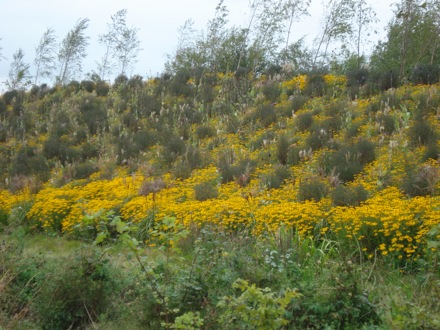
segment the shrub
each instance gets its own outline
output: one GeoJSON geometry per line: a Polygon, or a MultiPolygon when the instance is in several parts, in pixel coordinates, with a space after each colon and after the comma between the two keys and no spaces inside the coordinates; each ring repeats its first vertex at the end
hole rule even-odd
{"type": "Polygon", "coordinates": [[[437,190],[437,185],[440,180],[440,173],[438,172],[438,168],[430,165],[422,165],[406,174],[406,177],[402,185],[402,189],[403,189],[405,193],[412,197],[418,196],[422,196],[431,195],[435,194],[437,190]]]}
{"type": "Polygon", "coordinates": [[[183,160],[185,161],[176,161],[173,166],[172,171],[173,177],[177,179],[181,179],[183,180],[188,179],[191,175],[193,169],[187,160],[183,160]]]}
{"type": "Polygon", "coordinates": [[[276,189],[280,187],[285,180],[289,178],[291,174],[290,173],[289,169],[285,166],[278,165],[273,168],[269,173],[265,174],[263,174],[260,178],[260,185],[265,188],[270,189],[276,189]]]}
{"type": "Polygon", "coordinates": [[[97,96],[101,96],[102,97],[107,96],[110,90],[110,86],[105,82],[104,81],[100,81],[96,83],[96,87],[95,88],[97,96]]]}
{"type": "Polygon", "coordinates": [[[277,118],[275,111],[274,105],[270,104],[267,104],[263,105],[259,105],[257,109],[255,115],[255,119],[259,121],[263,126],[263,127],[267,127],[276,122],[277,118]]]}
{"type": "Polygon", "coordinates": [[[281,94],[281,90],[279,86],[277,84],[273,83],[266,83],[263,87],[263,93],[266,99],[272,102],[278,101],[277,100],[281,94]]]}
{"type": "Polygon", "coordinates": [[[220,152],[219,157],[217,164],[221,177],[222,183],[230,182],[235,180],[240,186],[245,186],[249,183],[252,174],[255,170],[256,162],[247,158],[237,161],[235,153],[232,149],[225,149],[220,152]]]}
{"type": "Polygon", "coordinates": [[[94,82],[90,80],[83,80],[80,85],[81,89],[89,93],[92,93],[95,89],[96,87],[95,82],[94,82]]]}
{"type": "Polygon", "coordinates": [[[83,163],[75,164],[71,170],[73,170],[72,177],[72,179],[85,179],[89,177],[92,174],[98,171],[99,169],[95,163],[89,162],[85,162],[83,163]]]}
{"type": "Polygon", "coordinates": [[[429,142],[422,158],[423,163],[424,162],[429,159],[438,160],[440,159],[440,147],[437,141],[431,141],[433,142],[429,142]]]}
{"type": "Polygon", "coordinates": [[[400,84],[400,77],[398,73],[391,70],[390,71],[383,73],[378,76],[377,85],[379,89],[383,91],[388,90],[392,88],[397,88],[400,84]]]}
{"type": "Polygon", "coordinates": [[[99,129],[103,130],[106,126],[107,117],[107,113],[104,102],[98,98],[92,95],[86,95],[81,99],[80,108],[82,119],[87,126],[91,135],[95,135],[99,129]]]}
{"type": "Polygon", "coordinates": [[[206,125],[201,125],[196,128],[196,134],[197,138],[201,140],[202,139],[213,137],[216,135],[216,132],[214,128],[210,126],[206,125]]]}
{"type": "Polygon", "coordinates": [[[64,260],[55,260],[56,262],[47,262],[43,270],[45,277],[39,285],[40,291],[36,293],[32,306],[36,313],[40,322],[42,329],[49,329],[53,330],[73,328],[82,328],[94,322],[98,322],[98,316],[103,313],[110,304],[112,300],[112,292],[117,291],[113,274],[107,259],[103,258],[101,252],[99,255],[97,250],[95,253],[91,252],[87,252],[80,255],[70,256],[64,260]]]}
{"type": "Polygon", "coordinates": [[[311,148],[313,150],[318,150],[326,146],[326,145],[330,138],[330,135],[326,130],[318,128],[309,134],[309,135],[306,140],[306,142],[307,146],[311,148]]]}
{"type": "Polygon", "coordinates": [[[426,145],[432,141],[435,141],[437,137],[436,131],[424,120],[418,120],[413,122],[409,129],[408,134],[411,144],[414,146],[426,145]]]}
{"type": "Polygon", "coordinates": [[[282,296],[276,296],[270,288],[261,289],[254,284],[250,285],[247,280],[238,279],[232,284],[232,288],[240,290],[240,296],[234,297],[224,296],[217,306],[222,311],[219,318],[219,323],[223,329],[280,329],[289,322],[285,318],[287,314],[287,306],[291,303],[292,299],[298,298],[302,295],[295,291],[290,289],[285,290],[282,296]]]}
{"type": "Polygon", "coordinates": [[[151,180],[143,182],[139,190],[139,195],[143,196],[147,196],[152,193],[153,195],[159,192],[166,187],[166,183],[165,182],[161,177],[158,177],[151,180]]]}
{"type": "Polygon", "coordinates": [[[305,131],[309,129],[312,125],[314,121],[313,116],[313,112],[311,111],[304,111],[306,112],[302,112],[296,116],[296,125],[299,131],[305,131]]]}
{"type": "Polygon", "coordinates": [[[7,110],[7,106],[4,100],[0,96],[0,120],[3,120],[5,118],[7,110]]]}
{"type": "Polygon", "coordinates": [[[300,201],[313,200],[317,202],[327,195],[327,186],[322,181],[317,178],[311,178],[313,179],[302,180],[299,186],[298,197],[299,202],[300,201]]]}
{"type": "Polygon", "coordinates": [[[388,114],[383,114],[379,116],[378,120],[381,127],[381,131],[389,135],[391,135],[395,130],[395,121],[394,117],[388,114]]]}
{"type": "Polygon", "coordinates": [[[277,144],[277,157],[280,164],[285,165],[287,164],[288,158],[289,148],[290,146],[288,138],[284,135],[280,135],[277,144]]]}
{"type": "Polygon", "coordinates": [[[331,193],[331,197],[333,205],[338,206],[359,206],[361,202],[365,201],[368,197],[368,193],[362,185],[358,185],[353,187],[348,187],[344,185],[338,185],[331,193]]]}
{"type": "Polygon", "coordinates": [[[414,84],[429,84],[429,85],[438,83],[439,82],[440,74],[440,70],[438,65],[430,64],[420,64],[415,67],[412,73],[411,79],[414,84]]]}
{"type": "Polygon", "coordinates": [[[308,99],[306,96],[300,95],[295,95],[295,96],[291,98],[291,110],[293,110],[295,112],[303,108],[303,106],[307,103],[308,99]]]}
{"type": "Polygon", "coordinates": [[[173,135],[169,137],[169,138],[164,144],[161,155],[166,165],[171,166],[174,161],[180,156],[184,154],[186,145],[184,141],[179,137],[175,135],[173,135]]]}
{"type": "Polygon", "coordinates": [[[364,165],[369,163],[375,160],[376,159],[375,146],[373,142],[364,139],[360,139],[355,145],[354,148],[354,152],[360,155],[359,162],[364,165]]]}
{"type": "Polygon", "coordinates": [[[316,73],[312,73],[307,76],[307,79],[305,91],[304,90],[305,95],[307,95],[317,97],[322,97],[326,92],[326,86],[324,78],[322,74],[316,73]]]}
{"type": "Polygon", "coordinates": [[[195,199],[199,201],[205,201],[205,200],[217,198],[219,194],[216,181],[205,181],[194,186],[194,191],[195,199]]]}

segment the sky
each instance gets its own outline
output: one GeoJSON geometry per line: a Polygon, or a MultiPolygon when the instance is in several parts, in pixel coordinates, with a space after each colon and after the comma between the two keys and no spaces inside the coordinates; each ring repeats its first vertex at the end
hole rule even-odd
{"type": "MultiPolygon", "coordinates": [[[[167,60],[167,54],[173,54],[177,46],[178,30],[188,19],[194,20],[194,27],[199,31],[206,30],[207,22],[214,17],[216,6],[220,0],[77,0],[73,1],[62,0],[0,0],[0,45],[3,57],[0,62],[0,91],[4,93],[5,89],[3,82],[7,79],[10,64],[14,53],[20,48],[24,51],[26,63],[32,64],[35,54],[35,49],[45,31],[50,27],[54,28],[59,44],[80,18],[88,18],[90,22],[86,34],[89,38],[88,54],[83,63],[83,75],[76,80],[85,79],[85,74],[97,69],[96,62],[103,56],[104,48],[98,41],[99,35],[105,33],[111,16],[121,9],[127,9],[127,26],[139,28],[138,36],[141,42],[141,51],[132,73],[147,77],[158,76],[164,69],[164,65],[167,60]]],[[[292,40],[298,39],[307,34],[307,42],[312,41],[319,31],[325,0],[312,0],[309,17],[294,25],[292,40]]],[[[229,10],[229,20],[231,25],[244,27],[248,25],[249,15],[249,0],[225,0],[224,4],[229,10]]],[[[375,39],[383,39],[385,35],[385,29],[393,14],[391,5],[395,0],[366,0],[376,11],[379,22],[376,28],[379,32],[375,39]]],[[[35,68],[31,67],[31,75],[35,68]]]]}

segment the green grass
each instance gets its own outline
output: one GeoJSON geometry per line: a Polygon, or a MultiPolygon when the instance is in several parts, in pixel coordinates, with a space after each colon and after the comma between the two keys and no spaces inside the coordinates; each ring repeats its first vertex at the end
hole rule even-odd
{"type": "Polygon", "coordinates": [[[7,329],[60,329],[66,324],[73,328],[94,329],[176,329],[183,324],[190,329],[190,324],[204,324],[193,329],[250,329],[249,324],[258,324],[237,307],[247,303],[272,310],[263,323],[267,325],[271,315],[283,315],[283,321],[273,322],[275,329],[399,329],[436,329],[440,324],[440,273],[425,272],[422,262],[409,268],[395,267],[385,259],[360,260],[358,251],[345,251],[339,242],[325,238],[300,238],[291,230],[285,229],[276,237],[252,237],[243,232],[229,233],[207,226],[179,236],[178,231],[172,235],[176,244],[172,246],[158,245],[154,247],[143,246],[131,247],[118,241],[99,246],[88,243],[40,234],[30,234],[18,229],[2,234],[0,285],[2,295],[0,307],[0,325],[7,329]],[[285,290],[296,290],[301,296],[292,298],[288,304],[282,304],[285,290]],[[239,278],[249,283],[241,293],[234,288],[234,284],[239,278]],[[251,292],[259,297],[249,301],[251,292]],[[70,300],[80,300],[80,304],[72,304],[70,300]]]}

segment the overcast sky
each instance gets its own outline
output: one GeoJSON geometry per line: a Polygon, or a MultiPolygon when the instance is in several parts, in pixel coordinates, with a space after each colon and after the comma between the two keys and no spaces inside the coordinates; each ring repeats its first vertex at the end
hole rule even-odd
{"type": "MultiPolygon", "coordinates": [[[[83,79],[85,73],[96,70],[96,62],[103,56],[104,49],[98,42],[98,35],[105,33],[111,16],[121,9],[127,9],[127,25],[139,28],[139,38],[143,49],[138,56],[138,61],[132,73],[145,77],[154,76],[162,72],[166,61],[166,54],[172,54],[177,44],[178,30],[187,19],[192,19],[198,31],[204,30],[209,19],[214,18],[215,8],[220,0],[66,0],[0,0],[0,44],[3,56],[7,58],[0,61],[0,83],[6,80],[13,54],[20,48],[24,50],[26,62],[32,64],[35,54],[35,49],[47,28],[52,27],[57,35],[59,43],[80,18],[89,18],[90,22],[86,33],[89,38],[88,55],[83,64],[83,79]]],[[[313,0],[310,9],[310,17],[295,25],[294,32],[291,40],[298,39],[304,35],[308,35],[310,40],[319,32],[320,20],[323,10],[322,0],[313,0]]],[[[248,21],[249,6],[249,0],[225,0],[224,4],[228,7],[230,24],[237,26],[246,26],[248,21]]],[[[395,0],[367,0],[375,10],[380,21],[377,27],[379,31],[379,37],[383,38],[386,25],[392,17],[392,4],[395,0]]],[[[4,86],[0,86],[0,91],[4,90],[4,86]]]]}

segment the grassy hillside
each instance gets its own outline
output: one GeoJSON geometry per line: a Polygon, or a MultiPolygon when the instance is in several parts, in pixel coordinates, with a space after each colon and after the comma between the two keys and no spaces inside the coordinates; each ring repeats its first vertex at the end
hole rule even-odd
{"type": "Polygon", "coordinates": [[[438,289],[440,281],[438,265],[440,229],[440,85],[409,85],[382,91],[380,85],[360,85],[345,76],[313,74],[306,76],[277,75],[260,77],[207,74],[196,81],[183,74],[144,81],[138,77],[117,79],[113,87],[101,82],[84,81],[57,88],[35,87],[30,92],[10,91],[0,98],[0,224],[3,238],[2,255],[4,267],[0,271],[0,290],[9,300],[0,300],[0,325],[25,329],[30,324],[47,329],[112,327],[190,329],[401,328],[433,328],[440,327],[438,289]]]}

